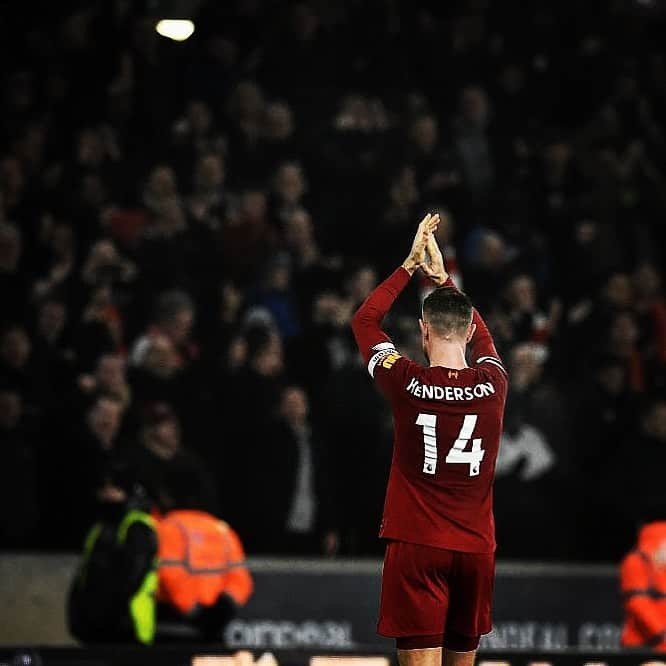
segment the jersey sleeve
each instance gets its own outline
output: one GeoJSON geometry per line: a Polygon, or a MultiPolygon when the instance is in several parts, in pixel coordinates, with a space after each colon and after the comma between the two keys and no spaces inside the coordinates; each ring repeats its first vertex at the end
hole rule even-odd
{"type": "Polygon", "coordinates": [[[352,319],[352,329],[360,352],[369,373],[384,390],[389,390],[394,380],[400,380],[404,372],[404,367],[409,361],[400,355],[391,339],[382,328],[381,323],[396,299],[408,283],[411,275],[401,266],[374,290],[359,308],[352,319]]]}
{"type": "Polygon", "coordinates": [[[404,268],[400,267],[374,290],[357,310],[352,320],[351,326],[360,352],[365,363],[369,364],[371,360],[378,352],[382,352],[394,347],[390,338],[383,330],[381,326],[383,320],[398,296],[403,290],[409,281],[410,275],[404,268]]]}
{"type": "Polygon", "coordinates": [[[472,366],[481,367],[492,374],[497,375],[503,382],[507,382],[508,378],[508,373],[495,347],[492,336],[485,322],[475,307],[473,313],[473,322],[476,326],[475,332],[470,344],[470,361],[472,366]]]}

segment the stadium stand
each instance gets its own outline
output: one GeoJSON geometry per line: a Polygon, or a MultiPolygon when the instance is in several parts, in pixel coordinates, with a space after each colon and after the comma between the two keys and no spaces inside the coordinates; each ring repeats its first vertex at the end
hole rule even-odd
{"type": "MultiPolygon", "coordinates": [[[[56,2],[38,12],[29,1],[7,14],[0,27],[8,58],[2,59],[0,178],[0,417],[3,482],[0,486],[0,544],[4,549],[78,550],[95,514],[98,491],[116,460],[141,461],[146,485],[159,495],[177,475],[200,478],[207,510],[234,525],[250,553],[377,555],[382,547],[376,536],[391,450],[389,414],[365,376],[348,328],[352,311],[401,258],[423,210],[440,210],[447,217],[439,232],[450,270],[487,317],[512,376],[496,489],[499,557],[618,561],[633,544],[636,525],[655,502],[664,502],[665,436],[666,303],[663,294],[666,199],[666,64],[661,3],[497,3],[357,2],[267,3],[237,0],[201,3],[194,38],[180,45],[158,37],[142,3],[80,3],[72,13],[56,2]],[[149,415],[166,408],[175,416],[156,427],[149,415]]],[[[388,325],[403,352],[421,358],[410,324],[424,292],[413,287],[388,325]]]]}

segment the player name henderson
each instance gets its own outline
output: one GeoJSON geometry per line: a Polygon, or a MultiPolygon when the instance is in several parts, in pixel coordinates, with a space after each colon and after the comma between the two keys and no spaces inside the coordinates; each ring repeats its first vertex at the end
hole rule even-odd
{"type": "Polygon", "coordinates": [[[422,384],[413,377],[405,388],[406,391],[419,398],[426,399],[453,401],[468,401],[479,398],[483,398],[495,394],[495,388],[491,382],[485,382],[476,384],[472,387],[468,386],[463,387],[441,386],[422,384]]]}

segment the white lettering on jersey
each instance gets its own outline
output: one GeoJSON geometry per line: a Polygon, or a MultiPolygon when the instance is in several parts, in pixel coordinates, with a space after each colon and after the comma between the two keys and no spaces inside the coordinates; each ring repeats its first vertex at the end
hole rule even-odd
{"type": "Polygon", "coordinates": [[[469,401],[480,398],[485,398],[495,394],[496,390],[494,386],[491,382],[478,383],[473,386],[458,387],[429,385],[420,383],[416,378],[411,378],[405,390],[416,397],[423,399],[451,401],[469,401]]]}
{"type": "Polygon", "coordinates": [[[436,473],[437,463],[437,445],[436,430],[437,416],[430,414],[419,414],[416,424],[422,427],[423,431],[424,451],[424,456],[423,473],[433,475],[436,473]]]}

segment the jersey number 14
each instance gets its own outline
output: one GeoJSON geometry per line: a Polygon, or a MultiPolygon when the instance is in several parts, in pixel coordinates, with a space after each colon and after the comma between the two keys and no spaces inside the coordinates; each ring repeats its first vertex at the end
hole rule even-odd
{"type": "MultiPolygon", "coordinates": [[[[455,464],[469,464],[469,476],[479,476],[481,462],[485,452],[481,447],[482,439],[472,437],[478,418],[477,414],[467,414],[464,418],[459,434],[447,454],[445,462],[455,464]],[[472,445],[471,450],[466,450],[471,439],[472,445]]],[[[423,428],[424,456],[423,473],[433,475],[437,472],[437,438],[436,431],[437,415],[420,413],[415,423],[423,428]]]]}

